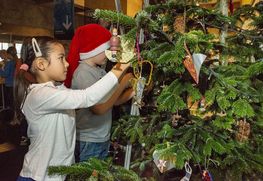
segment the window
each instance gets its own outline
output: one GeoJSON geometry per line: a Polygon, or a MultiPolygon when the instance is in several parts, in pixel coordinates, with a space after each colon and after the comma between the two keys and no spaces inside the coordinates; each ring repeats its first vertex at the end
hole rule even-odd
{"type": "Polygon", "coordinates": [[[17,43],[16,42],[15,47],[17,51],[17,54],[18,58],[21,58],[21,53],[22,43],[17,43]]]}
{"type": "Polygon", "coordinates": [[[7,50],[8,46],[9,47],[8,43],[2,42],[0,42],[0,50],[5,49],[3,50],[7,50]]]}
{"type": "Polygon", "coordinates": [[[12,43],[0,42],[0,50],[4,50],[2,49],[6,50],[9,48],[7,47],[14,46],[15,46],[16,50],[17,50],[17,54],[18,58],[21,58],[21,53],[22,43],[16,42],[14,44],[12,43]]]}

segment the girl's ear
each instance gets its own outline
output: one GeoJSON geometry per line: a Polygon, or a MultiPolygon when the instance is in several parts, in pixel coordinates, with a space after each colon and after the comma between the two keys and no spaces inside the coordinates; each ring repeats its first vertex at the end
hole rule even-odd
{"type": "Polygon", "coordinates": [[[34,65],[35,63],[35,67],[37,70],[44,71],[45,70],[48,64],[48,63],[44,58],[40,57],[39,57],[38,58],[37,57],[35,61],[34,65]]]}

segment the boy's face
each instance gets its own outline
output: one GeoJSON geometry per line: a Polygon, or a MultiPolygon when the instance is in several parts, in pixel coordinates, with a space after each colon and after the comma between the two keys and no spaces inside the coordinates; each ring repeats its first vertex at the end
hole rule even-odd
{"type": "Polygon", "coordinates": [[[106,64],[107,60],[104,50],[103,52],[94,57],[94,63],[97,65],[102,65],[106,64]]]}

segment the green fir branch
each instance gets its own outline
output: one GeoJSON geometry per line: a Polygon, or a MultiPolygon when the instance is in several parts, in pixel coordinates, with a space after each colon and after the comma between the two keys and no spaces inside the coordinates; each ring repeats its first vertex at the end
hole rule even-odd
{"type": "Polygon", "coordinates": [[[96,9],[94,15],[97,19],[101,18],[109,22],[115,23],[119,23],[117,24],[122,25],[128,27],[134,27],[136,25],[134,19],[128,16],[123,14],[124,13],[118,13],[114,11],[106,10],[96,9]]]}
{"type": "Polygon", "coordinates": [[[233,106],[233,110],[232,108],[234,114],[239,118],[243,118],[245,117],[249,118],[255,116],[255,113],[252,107],[249,103],[249,102],[243,99],[240,99],[235,102],[234,102],[232,106],[233,106]]]}
{"type": "Polygon", "coordinates": [[[213,125],[220,129],[231,130],[232,130],[232,127],[235,122],[235,121],[236,120],[231,117],[226,116],[222,117],[221,116],[217,116],[215,120],[212,121],[213,125]]]}
{"type": "Polygon", "coordinates": [[[263,61],[260,61],[255,63],[250,65],[247,69],[245,73],[245,75],[250,76],[248,77],[253,77],[263,73],[263,61]]]}
{"type": "Polygon", "coordinates": [[[49,175],[68,175],[70,181],[71,180],[100,180],[111,181],[116,180],[139,181],[141,180],[135,172],[131,170],[124,169],[124,168],[119,166],[115,166],[108,162],[94,158],[90,158],[88,161],[74,164],[71,166],[55,166],[49,167],[49,175]],[[97,175],[93,175],[95,171],[97,175]]]}

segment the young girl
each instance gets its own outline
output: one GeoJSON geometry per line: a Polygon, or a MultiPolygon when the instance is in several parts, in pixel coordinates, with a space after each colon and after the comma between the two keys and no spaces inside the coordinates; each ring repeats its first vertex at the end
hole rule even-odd
{"type": "Polygon", "coordinates": [[[100,101],[117,83],[120,76],[125,72],[129,65],[121,65],[121,70],[113,69],[99,81],[89,88],[82,90],[74,90],[68,89],[63,85],[57,83],[65,80],[67,72],[68,64],[65,58],[65,51],[63,46],[59,42],[47,37],[39,37],[37,38],[30,38],[24,41],[21,52],[23,63],[16,77],[15,84],[16,112],[18,119],[25,117],[28,123],[28,135],[30,142],[29,150],[24,159],[23,167],[18,180],[35,180],[39,181],[46,180],[58,181],[66,179],[62,176],[48,176],[47,172],[48,166],[69,165],[74,162],[75,134],[76,130],[75,125],[75,116],[74,109],[92,106],[100,101]],[[37,83],[35,84],[30,84],[25,77],[25,72],[29,72],[33,74],[37,83]]]}

